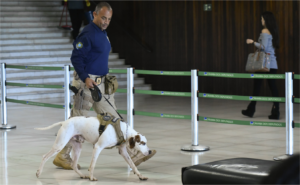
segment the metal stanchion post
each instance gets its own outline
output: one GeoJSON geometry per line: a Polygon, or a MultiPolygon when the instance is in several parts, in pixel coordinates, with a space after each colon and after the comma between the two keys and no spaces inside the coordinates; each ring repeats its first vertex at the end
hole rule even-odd
{"type": "Polygon", "coordinates": [[[70,67],[69,65],[65,65],[64,70],[64,94],[65,98],[64,96],[65,103],[64,101],[65,111],[65,120],[67,120],[70,116],[70,90],[69,86],[70,82],[70,67]]]}
{"type": "MultiPolygon", "coordinates": [[[[134,98],[133,94],[134,88],[134,79],[133,68],[127,68],[127,125],[128,123],[129,127],[134,128],[134,98]]],[[[128,164],[128,173],[129,175],[131,170],[132,170],[128,164]]]]}
{"type": "Polygon", "coordinates": [[[191,165],[196,165],[200,164],[199,159],[200,156],[205,154],[203,153],[205,152],[191,152],[181,151],[181,154],[191,156],[191,165]]]}
{"type": "Polygon", "coordinates": [[[134,88],[134,81],[133,76],[134,78],[133,69],[134,68],[127,68],[127,121],[130,127],[134,128],[134,116],[133,118],[134,112],[134,98],[133,94],[134,88]]]}
{"type": "Polygon", "coordinates": [[[207,146],[203,146],[198,144],[198,70],[191,70],[191,103],[192,113],[191,117],[192,137],[192,145],[184,145],[181,149],[181,150],[186,151],[191,151],[195,152],[200,151],[205,151],[209,150],[209,147],[207,146]]]}
{"type": "Polygon", "coordinates": [[[285,95],[286,121],[286,154],[284,155],[274,157],[273,159],[277,161],[286,159],[291,156],[293,155],[293,130],[294,126],[293,115],[293,76],[292,72],[286,72],[285,75],[285,95]]]}
{"type": "Polygon", "coordinates": [[[294,129],[293,120],[293,79],[292,75],[293,76],[292,72],[288,72],[290,73],[286,73],[286,81],[287,85],[286,94],[286,132],[286,154],[289,155],[293,155],[293,127],[294,129]]]}
{"type": "Polygon", "coordinates": [[[16,126],[10,125],[7,124],[7,110],[6,93],[6,65],[5,63],[1,63],[1,113],[2,125],[0,125],[0,129],[12,129],[16,128],[16,126]]]}
{"type": "Polygon", "coordinates": [[[8,185],[8,166],[7,149],[7,131],[3,131],[2,134],[1,139],[0,139],[2,144],[0,150],[1,148],[1,154],[2,154],[1,158],[2,164],[3,164],[1,168],[2,168],[2,181],[3,185],[8,185]]]}

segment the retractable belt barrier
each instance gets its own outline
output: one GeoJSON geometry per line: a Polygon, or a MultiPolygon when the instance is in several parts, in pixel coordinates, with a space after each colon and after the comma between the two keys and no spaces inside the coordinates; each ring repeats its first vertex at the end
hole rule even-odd
{"type": "MultiPolygon", "coordinates": [[[[6,73],[3,74],[5,74],[3,79],[7,87],[8,86],[24,87],[37,88],[43,88],[60,89],[64,89],[65,91],[65,95],[65,99],[68,99],[70,93],[66,93],[67,92],[69,92],[69,86],[65,85],[66,84],[69,84],[69,70],[74,70],[73,66],[71,69],[68,65],[63,67],[41,66],[32,66],[12,65],[8,65],[2,64],[4,65],[3,70],[4,71],[8,68],[12,69],[33,70],[38,70],[59,71],[65,71],[65,82],[67,78],[67,80],[64,85],[53,85],[39,84],[29,84],[9,82],[6,81],[6,73]]],[[[64,109],[66,110],[65,117],[65,119],[68,119],[70,115],[69,116],[70,108],[72,108],[72,104],[65,102],[65,105],[36,102],[32,101],[20,100],[5,98],[6,102],[18,103],[21,104],[38,106],[45,107],[64,109]],[[68,105],[70,106],[65,106],[68,105]]],[[[126,70],[122,69],[115,69],[108,71],[111,73],[125,73],[126,75],[126,70]]],[[[126,93],[128,89],[119,89],[115,92],[123,93],[126,93]]],[[[6,115],[1,117],[6,119],[2,121],[2,126],[7,125],[6,115]]],[[[118,110],[118,112],[122,113],[126,112],[126,110],[118,110]]],[[[6,107],[2,108],[6,113],[6,107]]],[[[5,97],[6,97],[6,92],[4,93],[1,94],[5,94],[5,97]]],[[[2,91],[4,90],[3,88],[2,91]]],[[[93,110],[92,108],[91,111],[93,110]]],[[[5,90],[6,91],[6,87],[5,90]]]]}
{"type": "MultiPolygon", "coordinates": [[[[300,98],[295,98],[292,94],[292,83],[293,79],[300,80],[300,75],[291,73],[281,74],[259,74],[237,73],[206,72],[195,70],[191,70],[191,72],[183,71],[164,71],[142,70],[138,70],[131,68],[126,69],[110,69],[108,73],[120,73],[127,74],[127,89],[119,89],[115,92],[123,93],[127,93],[127,110],[117,110],[121,114],[127,114],[127,119],[130,126],[133,127],[133,116],[137,115],[164,118],[181,119],[187,119],[192,121],[192,145],[184,146],[181,150],[190,151],[204,151],[209,150],[209,147],[198,145],[198,121],[221,123],[230,124],[256,126],[281,127],[287,127],[287,153],[292,153],[293,151],[291,146],[293,137],[289,137],[294,134],[291,129],[295,127],[300,128],[300,123],[294,123],[293,117],[293,113],[292,103],[300,103],[300,98]],[[247,121],[241,120],[236,120],[199,116],[198,111],[198,98],[206,98],[232,100],[251,101],[261,101],[282,102],[286,102],[286,123],[278,122],[247,121]],[[198,76],[203,77],[237,78],[260,79],[286,79],[286,97],[269,97],[247,96],[231,95],[204,93],[198,91],[198,76]],[[159,113],[139,111],[134,110],[134,94],[142,94],[166,96],[191,97],[192,109],[191,115],[183,115],[159,113]],[[191,76],[191,82],[192,88],[191,92],[178,92],[168,91],[146,90],[134,89],[134,74],[169,76],[191,76]]],[[[67,65],[63,67],[39,66],[6,65],[2,62],[1,67],[2,100],[7,100],[5,101],[1,101],[2,111],[2,124],[0,128],[8,128],[7,121],[7,117],[6,102],[18,103],[22,104],[46,107],[65,109],[65,119],[69,118],[72,106],[70,102],[70,91],[69,87],[70,81],[70,71],[74,71],[74,68],[67,65]],[[44,88],[65,89],[65,104],[63,105],[11,99],[6,97],[6,86],[11,86],[37,88],[44,88]],[[64,85],[29,84],[6,82],[6,68],[29,70],[41,70],[64,71],[65,77],[64,85]]]]}
{"type": "MultiPolygon", "coordinates": [[[[258,122],[259,123],[253,122],[249,124],[259,126],[265,126],[286,127],[286,154],[284,155],[274,157],[274,160],[282,160],[289,156],[293,155],[293,144],[294,146],[293,130],[295,127],[299,127],[299,123],[295,123],[293,119],[293,103],[299,103],[299,98],[295,98],[293,95],[293,80],[296,79],[300,80],[299,76],[291,72],[285,72],[285,76],[280,74],[245,74],[229,73],[207,72],[199,72],[198,75],[201,76],[215,77],[236,78],[253,78],[253,79],[257,78],[270,79],[285,79],[285,99],[281,98],[261,97],[251,97],[250,95],[249,100],[254,101],[266,101],[281,102],[285,102],[286,120],[286,124],[282,123],[258,122]]],[[[222,99],[245,100],[249,97],[246,96],[223,95],[209,94],[201,93],[200,96],[204,97],[222,99]]],[[[204,118],[204,120],[215,122],[221,122],[235,124],[244,124],[248,125],[249,122],[241,121],[220,119],[204,118]]]]}
{"type": "Polygon", "coordinates": [[[263,79],[285,79],[285,75],[283,74],[263,74],[239,73],[229,73],[211,72],[205,72],[199,71],[198,74],[200,76],[214,77],[231,78],[243,78],[256,79],[254,78],[263,79]]]}
{"type": "Polygon", "coordinates": [[[202,98],[208,98],[219,99],[236,100],[254,101],[263,101],[280,102],[285,102],[285,98],[281,97],[266,97],[250,96],[246,96],[228,95],[217,94],[203,93],[199,93],[198,96],[202,98]]]}

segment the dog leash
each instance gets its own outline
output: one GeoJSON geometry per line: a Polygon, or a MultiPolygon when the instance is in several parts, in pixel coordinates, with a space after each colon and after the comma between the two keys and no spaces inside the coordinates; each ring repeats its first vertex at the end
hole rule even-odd
{"type": "Polygon", "coordinates": [[[94,102],[95,101],[97,100],[94,100],[94,96],[98,98],[95,98],[100,100],[96,101],[98,102],[100,101],[102,97],[105,97],[104,98],[108,103],[115,111],[121,119],[121,121],[125,122],[126,124],[126,138],[127,140],[128,125],[124,120],[124,119],[117,111],[110,102],[104,95],[102,96],[102,94],[99,88],[95,85],[94,84],[94,89],[97,90],[98,90],[99,93],[94,94],[94,92],[98,92],[96,91],[92,91],[90,88],[94,102]],[[98,96],[100,96],[100,99],[99,98],[98,96]]]}
{"type": "Polygon", "coordinates": [[[128,123],[125,122],[123,117],[119,114],[109,101],[105,96],[103,96],[105,99],[109,104],[116,112],[118,114],[122,121],[126,123],[126,140],[128,137],[128,123]]]}
{"type": "Polygon", "coordinates": [[[109,101],[105,96],[103,96],[105,99],[109,104],[116,112],[118,114],[122,121],[124,121],[124,119],[115,109],[109,101]]]}

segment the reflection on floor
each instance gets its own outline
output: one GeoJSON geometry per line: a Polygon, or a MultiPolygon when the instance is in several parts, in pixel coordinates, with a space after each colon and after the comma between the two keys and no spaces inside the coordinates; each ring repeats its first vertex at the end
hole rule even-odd
{"type": "MultiPolygon", "coordinates": [[[[157,150],[157,154],[151,159],[137,167],[144,176],[150,178],[146,181],[141,181],[129,170],[127,165],[116,149],[104,150],[99,156],[94,174],[98,181],[93,183],[86,179],[81,179],[73,170],[63,170],[56,167],[52,164],[53,158],[48,161],[41,176],[38,180],[35,175],[43,155],[49,151],[55,139],[55,134],[59,128],[43,131],[34,130],[35,127],[44,127],[64,119],[64,110],[60,109],[32,106],[12,103],[8,103],[8,123],[18,127],[10,131],[0,131],[1,140],[0,163],[0,184],[34,184],[38,185],[51,184],[93,185],[98,184],[152,184],[181,184],[181,168],[192,164],[212,162],[218,160],[239,157],[245,157],[270,160],[275,156],[285,154],[286,139],[285,128],[225,124],[199,121],[199,144],[209,146],[211,150],[201,153],[181,152],[180,147],[185,144],[191,144],[191,125],[190,120],[135,116],[134,121],[135,129],[147,137],[149,147],[157,150]]],[[[210,117],[240,120],[259,121],[271,121],[266,118],[270,114],[271,102],[258,102],[256,113],[252,119],[242,116],[240,112],[246,107],[248,102],[205,99],[199,99],[199,115],[210,117]]],[[[146,96],[137,95],[135,99],[135,110],[169,114],[189,115],[191,110],[189,98],[146,96]]],[[[82,167],[82,172],[87,175],[92,153],[92,144],[84,143],[79,163],[82,167]]],[[[117,107],[121,110],[126,110],[126,96],[116,96],[117,107]]],[[[294,128],[294,149],[295,153],[300,151],[299,143],[299,128],[294,128]]],[[[299,124],[299,104],[294,104],[294,121],[299,124]]],[[[285,122],[285,105],[281,103],[281,119],[276,122],[285,122]]],[[[62,104],[64,100],[45,100],[42,102],[50,102],[56,104],[62,104]]],[[[92,111],[91,116],[96,115],[92,111]]]]}

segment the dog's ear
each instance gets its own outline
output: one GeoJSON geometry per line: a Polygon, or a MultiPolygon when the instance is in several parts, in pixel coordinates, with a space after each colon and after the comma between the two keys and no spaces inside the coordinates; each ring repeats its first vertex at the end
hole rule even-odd
{"type": "Polygon", "coordinates": [[[131,149],[135,147],[135,142],[133,137],[130,137],[129,140],[129,145],[131,149]]]}
{"type": "Polygon", "coordinates": [[[135,137],[135,141],[139,143],[141,140],[140,135],[136,135],[135,137]]]}

